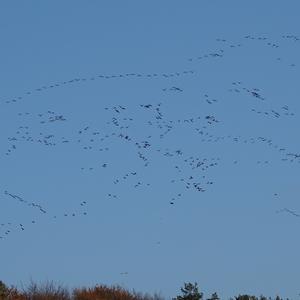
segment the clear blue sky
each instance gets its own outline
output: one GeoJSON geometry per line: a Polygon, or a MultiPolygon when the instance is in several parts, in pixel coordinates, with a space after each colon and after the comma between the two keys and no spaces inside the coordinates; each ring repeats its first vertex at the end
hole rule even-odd
{"type": "Polygon", "coordinates": [[[297,298],[300,291],[299,280],[300,227],[299,180],[300,66],[300,40],[299,1],[214,1],[27,1],[0,1],[0,162],[0,253],[1,257],[0,278],[8,284],[25,285],[31,278],[36,281],[53,280],[62,282],[70,287],[100,283],[115,284],[145,292],[160,292],[166,297],[175,297],[184,282],[196,281],[207,297],[216,290],[225,299],[240,293],[297,298]]]}

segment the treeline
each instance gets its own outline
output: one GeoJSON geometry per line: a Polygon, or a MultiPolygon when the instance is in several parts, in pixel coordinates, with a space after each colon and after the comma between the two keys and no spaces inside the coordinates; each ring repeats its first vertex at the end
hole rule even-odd
{"type": "MultiPolygon", "coordinates": [[[[0,280],[0,300],[165,300],[161,295],[157,294],[140,293],[135,291],[129,291],[119,286],[114,286],[98,285],[88,288],[76,288],[70,291],[69,289],[61,285],[55,284],[52,282],[47,282],[43,284],[38,284],[31,282],[27,287],[20,290],[13,286],[8,286],[0,280]]],[[[217,293],[215,292],[209,297],[205,299],[203,293],[199,291],[197,283],[184,283],[184,285],[181,289],[181,294],[171,300],[220,300],[217,293]]],[[[258,297],[252,295],[242,294],[228,300],[283,300],[278,294],[274,299],[270,297],[266,297],[262,295],[258,297]]]]}

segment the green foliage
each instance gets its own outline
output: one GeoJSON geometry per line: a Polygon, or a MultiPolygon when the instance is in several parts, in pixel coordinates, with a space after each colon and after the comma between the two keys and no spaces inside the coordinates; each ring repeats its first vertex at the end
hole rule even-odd
{"type": "Polygon", "coordinates": [[[193,284],[189,282],[190,283],[184,283],[184,287],[180,289],[183,295],[180,295],[173,299],[174,300],[202,300],[203,296],[203,293],[199,292],[198,287],[196,282],[193,284]]]}
{"type": "Polygon", "coordinates": [[[234,298],[237,300],[257,300],[259,299],[255,296],[244,294],[245,295],[240,295],[237,297],[234,298]]]}
{"type": "Polygon", "coordinates": [[[0,280],[0,300],[2,300],[6,299],[7,295],[9,291],[8,287],[0,280]]]}
{"type": "Polygon", "coordinates": [[[206,300],[219,300],[220,299],[217,294],[218,293],[214,292],[209,299],[206,300]]]}

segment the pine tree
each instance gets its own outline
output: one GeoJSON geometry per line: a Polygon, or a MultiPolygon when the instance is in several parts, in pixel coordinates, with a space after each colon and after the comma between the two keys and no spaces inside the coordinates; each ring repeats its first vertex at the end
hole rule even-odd
{"type": "Polygon", "coordinates": [[[206,300],[219,300],[220,299],[217,294],[218,293],[214,292],[209,299],[206,300]]]}
{"type": "Polygon", "coordinates": [[[0,280],[0,300],[5,299],[6,299],[7,293],[8,293],[8,289],[6,285],[0,280]]]}
{"type": "Polygon", "coordinates": [[[255,296],[253,296],[245,294],[244,295],[240,295],[237,297],[234,298],[237,300],[257,300],[259,299],[255,296]]]}
{"type": "Polygon", "coordinates": [[[203,296],[203,293],[200,293],[197,286],[197,285],[196,281],[194,284],[190,283],[184,283],[184,287],[180,289],[183,295],[180,295],[175,298],[172,299],[175,300],[202,300],[203,296]]]}

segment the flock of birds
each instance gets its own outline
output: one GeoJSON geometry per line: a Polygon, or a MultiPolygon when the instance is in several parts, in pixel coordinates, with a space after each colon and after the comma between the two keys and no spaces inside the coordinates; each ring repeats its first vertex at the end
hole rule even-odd
{"type": "MultiPolygon", "coordinates": [[[[103,112],[108,118],[106,122],[96,127],[92,124],[74,125],[74,130],[68,134],[50,129],[53,124],[59,127],[70,121],[70,117],[59,112],[47,109],[38,113],[30,111],[17,111],[20,101],[30,101],[30,97],[36,94],[43,95],[47,90],[81,84],[87,81],[137,79],[160,81],[170,79],[191,76],[197,76],[197,63],[200,62],[224,58],[229,51],[246,47],[247,43],[254,42],[275,50],[280,48],[280,41],[271,41],[268,37],[246,35],[239,43],[232,43],[223,38],[215,40],[223,46],[214,51],[188,59],[188,63],[193,65],[193,69],[169,73],[149,73],[101,74],[84,78],[77,78],[41,86],[27,91],[21,95],[2,100],[0,105],[16,105],[16,116],[19,123],[13,131],[7,138],[7,147],[3,153],[3,157],[14,157],[25,144],[31,147],[67,147],[81,151],[82,155],[99,158],[92,164],[78,162],[78,172],[85,174],[100,173],[102,177],[110,169],[112,162],[107,155],[116,144],[117,149],[124,147],[134,153],[138,164],[142,167],[125,171],[115,175],[111,180],[113,189],[105,196],[109,199],[117,199],[122,196],[118,194],[118,186],[128,184],[130,189],[143,189],[147,194],[147,189],[152,187],[153,183],[143,175],[151,166],[155,165],[155,159],[164,160],[171,166],[172,178],[167,180],[175,194],[167,200],[169,205],[173,206],[188,193],[204,193],[211,188],[215,183],[211,177],[215,169],[221,166],[222,160],[221,156],[192,155],[182,147],[164,146],[170,136],[176,136],[176,132],[183,130],[200,144],[215,144],[215,148],[220,147],[222,142],[245,145],[261,145],[268,148],[277,153],[280,161],[288,163],[300,163],[300,152],[295,152],[265,136],[242,136],[229,133],[223,134],[216,134],[216,128],[222,128],[224,122],[214,113],[206,113],[200,114],[193,111],[189,117],[171,118],[168,106],[161,102],[155,103],[144,103],[125,105],[113,105],[104,107],[103,112]]],[[[227,91],[231,95],[254,100],[249,108],[249,113],[275,119],[294,118],[298,115],[285,103],[270,108],[272,103],[260,88],[253,88],[248,86],[241,81],[233,81],[227,91]]],[[[4,190],[0,201],[15,201],[34,210],[41,215],[46,215],[53,219],[83,217],[88,216],[88,200],[78,202],[76,210],[52,213],[40,203],[32,201],[13,191],[4,190]]],[[[35,226],[37,220],[32,218],[26,224],[15,222],[0,222],[0,239],[4,240],[16,230],[23,231],[30,225],[35,226]]],[[[162,89],[162,93],[171,97],[176,93],[184,95],[186,89],[177,85],[171,85],[162,89]]],[[[222,101],[205,93],[202,97],[202,103],[212,108],[222,101]]],[[[287,67],[295,68],[297,64],[282,57],[277,57],[276,62],[285,63],[287,67]]],[[[300,38],[293,35],[285,35],[280,38],[295,43],[300,43],[300,38]]],[[[288,213],[296,217],[300,217],[299,213],[287,208],[282,208],[276,213],[288,213]]],[[[256,165],[269,165],[269,159],[257,159],[256,165]]],[[[238,164],[239,160],[233,160],[232,164],[238,164]]]]}

